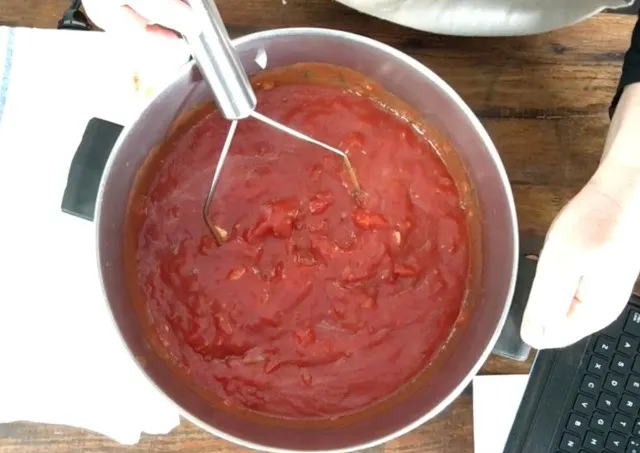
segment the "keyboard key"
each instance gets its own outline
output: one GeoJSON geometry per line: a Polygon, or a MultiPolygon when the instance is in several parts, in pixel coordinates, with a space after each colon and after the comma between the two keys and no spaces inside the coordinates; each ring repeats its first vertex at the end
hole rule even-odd
{"type": "Polygon", "coordinates": [[[602,336],[597,339],[596,344],[594,348],[594,352],[607,358],[610,358],[613,354],[615,345],[614,341],[607,337],[602,336]]]}
{"type": "Polygon", "coordinates": [[[605,443],[605,447],[613,453],[625,453],[625,442],[627,438],[613,432],[608,435],[605,443]]]}
{"type": "Polygon", "coordinates": [[[618,404],[618,397],[603,392],[600,396],[597,403],[597,408],[605,412],[611,413],[615,412],[616,408],[618,404]]]}
{"type": "Polygon", "coordinates": [[[640,440],[638,439],[631,438],[628,442],[627,447],[625,451],[625,453],[640,453],[640,440]]]}
{"type": "MultiPolygon", "coordinates": [[[[582,438],[586,432],[588,427],[588,420],[584,417],[578,414],[572,413],[569,418],[567,424],[566,429],[582,438]]],[[[629,427],[629,433],[631,430],[631,421],[629,427]]]]}
{"type": "Polygon", "coordinates": [[[611,425],[611,416],[600,412],[595,412],[592,417],[589,425],[591,429],[601,432],[606,432],[610,429],[611,425]]]}
{"type": "Polygon", "coordinates": [[[562,437],[561,442],[559,448],[563,451],[569,453],[578,452],[579,445],[581,440],[576,436],[568,433],[564,433],[562,437]]]}
{"type": "Polygon", "coordinates": [[[622,393],[625,378],[621,375],[614,373],[608,373],[605,380],[604,385],[604,389],[614,393],[618,394],[622,393]]]}
{"type": "Polygon", "coordinates": [[[634,425],[632,432],[633,435],[639,437],[640,437],[640,419],[638,419],[634,425]]]}
{"type": "Polygon", "coordinates": [[[634,355],[638,349],[639,344],[638,340],[626,335],[621,335],[620,339],[617,346],[617,350],[622,353],[629,355],[634,355]]]}
{"type": "Polygon", "coordinates": [[[590,373],[594,374],[598,376],[602,376],[604,375],[608,365],[608,360],[602,358],[597,356],[592,356],[589,363],[587,370],[590,373]]]}
{"type": "Polygon", "coordinates": [[[617,413],[614,417],[612,424],[612,429],[621,433],[627,435],[631,434],[633,427],[633,419],[626,415],[621,413],[617,413]]]}
{"type": "Polygon", "coordinates": [[[640,400],[635,397],[625,393],[621,398],[618,406],[620,410],[632,415],[637,415],[640,407],[640,400]]]}
{"type": "Polygon", "coordinates": [[[640,374],[640,357],[636,357],[633,364],[632,369],[633,372],[636,373],[640,374]]]}
{"type": "Polygon", "coordinates": [[[620,354],[615,354],[613,360],[611,364],[611,370],[619,372],[625,374],[629,373],[631,369],[631,365],[632,363],[631,359],[620,354]]]}
{"type": "Polygon", "coordinates": [[[635,375],[630,375],[628,380],[627,381],[626,390],[636,395],[640,395],[640,377],[639,377],[635,375]]]}
{"type": "Polygon", "coordinates": [[[628,315],[627,320],[623,329],[624,332],[636,337],[640,337],[640,313],[635,310],[631,310],[628,315]]]}
{"type": "Polygon", "coordinates": [[[585,393],[589,394],[596,397],[599,393],[601,384],[597,378],[593,376],[586,374],[583,379],[580,390],[585,393]]]}
{"type": "Polygon", "coordinates": [[[591,450],[599,451],[603,448],[604,444],[604,436],[591,431],[588,431],[583,444],[584,447],[591,450]]]}
{"type": "Polygon", "coordinates": [[[596,401],[589,396],[579,393],[574,404],[574,410],[580,413],[587,415],[591,415],[595,407],[596,401]]]}

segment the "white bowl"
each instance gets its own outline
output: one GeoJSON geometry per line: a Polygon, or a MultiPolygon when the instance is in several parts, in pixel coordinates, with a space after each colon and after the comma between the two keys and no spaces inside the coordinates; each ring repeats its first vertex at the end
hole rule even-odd
{"type": "Polygon", "coordinates": [[[618,8],[630,5],[634,0],[336,0],[341,3],[364,13],[408,27],[438,34],[466,36],[515,36],[541,33],[564,27],[581,21],[607,8],[618,8]]]}

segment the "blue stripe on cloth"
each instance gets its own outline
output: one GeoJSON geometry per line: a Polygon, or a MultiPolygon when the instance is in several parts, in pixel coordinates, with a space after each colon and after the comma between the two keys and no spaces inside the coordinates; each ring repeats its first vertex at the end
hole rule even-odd
{"type": "MultiPolygon", "coordinates": [[[[15,28],[8,28],[6,40],[0,39],[0,43],[6,42],[6,48],[4,54],[5,56],[4,61],[0,61],[0,73],[1,77],[0,82],[0,125],[1,125],[6,101],[13,57],[13,49],[15,32],[15,28]]],[[[0,56],[3,52],[0,48],[0,56]]]]}

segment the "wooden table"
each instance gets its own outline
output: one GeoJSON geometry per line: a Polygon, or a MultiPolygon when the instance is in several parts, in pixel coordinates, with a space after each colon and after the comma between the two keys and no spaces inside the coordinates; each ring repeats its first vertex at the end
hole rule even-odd
{"type": "MultiPolygon", "coordinates": [[[[316,26],[342,29],[370,36],[396,47],[420,60],[451,84],[479,116],[493,138],[505,164],[514,190],[521,232],[543,235],[561,206],[569,200],[588,179],[597,166],[608,124],[607,109],[618,79],[621,63],[635,18],[630,16],[602,14],[579,25],[540,36],[504,39],[471,39],[437,36],[407,29],[360,14],[328,0],[288,0],[285,5],[279,0],[218,0],[222,14],[234,35],[275,27],[316,26]]],[[[0,425],[0,453],[155,452],[227,452],[244,450],[212,436],[184,421],[179,428],[164,436],[144,436],[137,446],[123,447],[101,436],[83,430],[26,423],[0,425]]],[[[470,392],[465,392],[448,410],[421,428],[372,452],[469,453],[473,451],[472,400],[470,392]]],[[[0,0],[0,25],[54,27],[69,2],[65,0],[0,0]]],[[[482,373],[526,373],[529,365],[491,357],[484,367],[482,373]]]]}

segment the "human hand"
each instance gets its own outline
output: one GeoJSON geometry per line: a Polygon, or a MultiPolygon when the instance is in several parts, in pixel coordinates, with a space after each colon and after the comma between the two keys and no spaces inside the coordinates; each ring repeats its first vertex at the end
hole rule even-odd
{"type": "Polygon", "coordinates": [[[640,85],[632,85],[625,90],[612,123],[601,165],[589,183],[562,209],[549,230],[525,313],[521,333],[523,341],[538,349],[563,347],[576,342],[584,337],[605,327],[616,319],[627,303],[640,269],[640,158],[638,126],[640,122],[640,85]]]}
{"type": "Polygon", "coordinates": [[[186,3],[180,0],[83,0],[83,4],[87,14],[94,23],[105,31],[126,34],[138,34],[144,32],[170,39],[178,39],[178,35],[171,30],[185,35],[191,28],[191,9],[186,3]]]}

